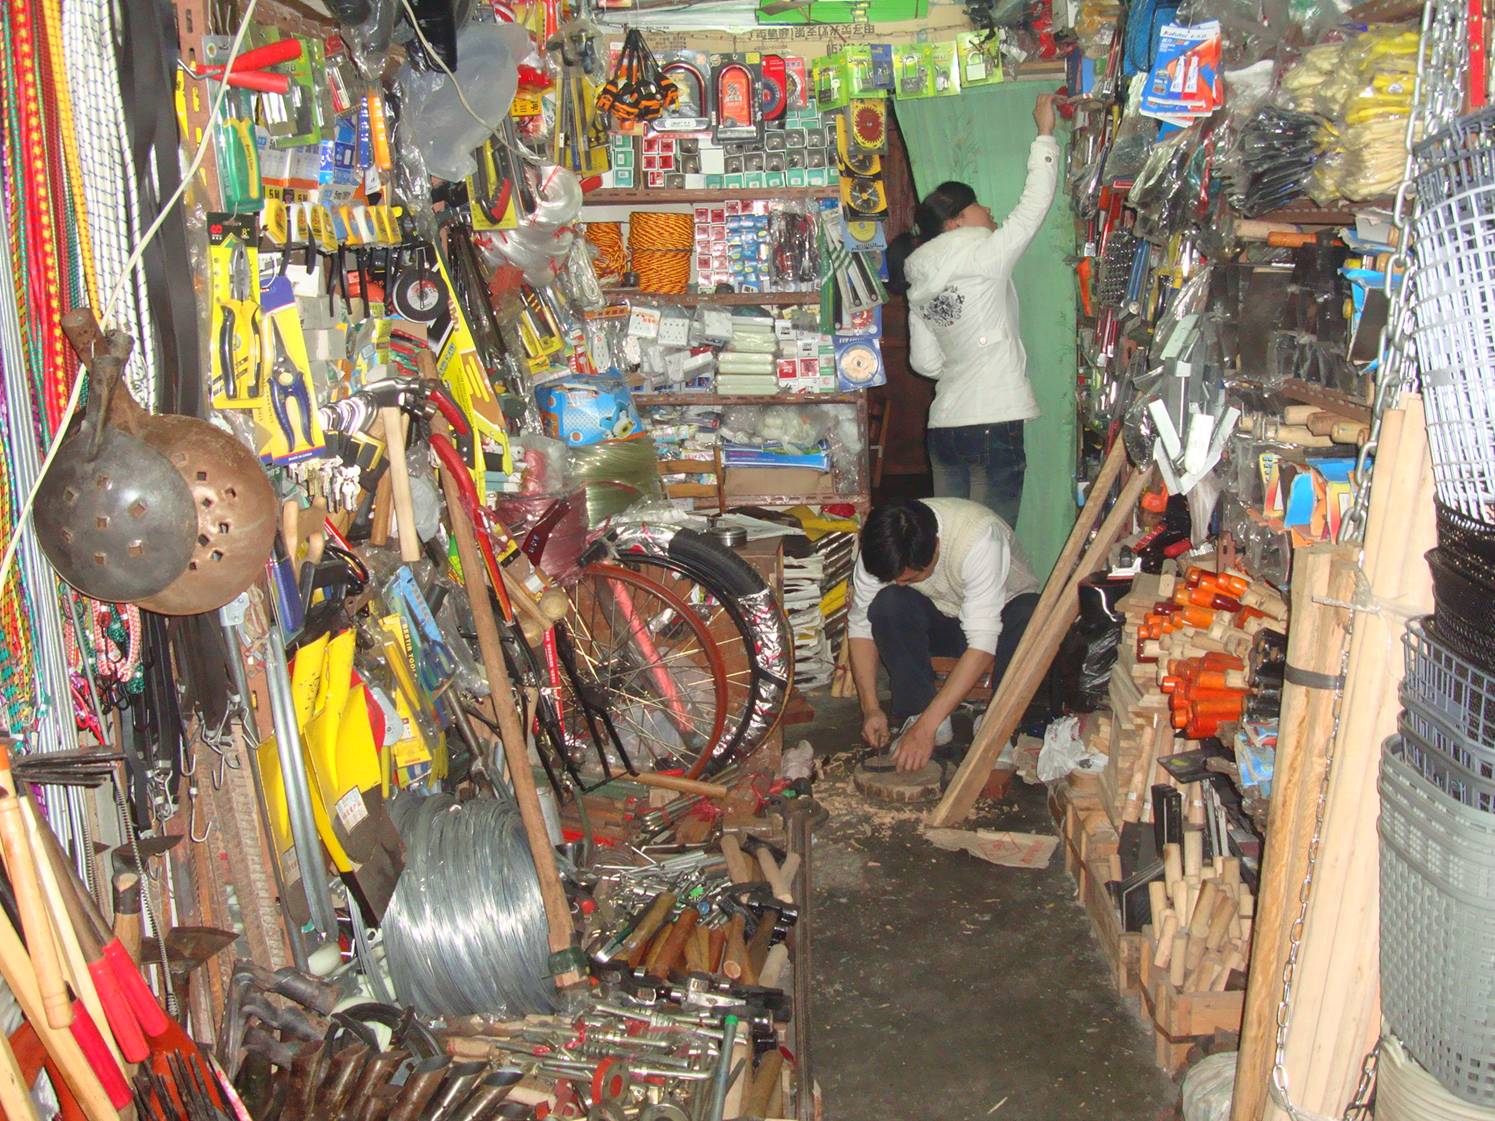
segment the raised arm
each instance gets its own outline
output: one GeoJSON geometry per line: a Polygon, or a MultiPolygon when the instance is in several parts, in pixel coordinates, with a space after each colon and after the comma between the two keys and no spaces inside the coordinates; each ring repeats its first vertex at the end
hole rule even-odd
{"type": "Polygon", "coordinates": [[[1053,201],[1058,181],[1060,149],[1053,135],[1055,124],[1054,95],[1044,94],[1038,97],[1033,114],[1039,133],[1030,148],[1025,184],[1019,202],[991,236],[991,262],[1008,265],[1023,252],[1036,235],[1053,201]]]}

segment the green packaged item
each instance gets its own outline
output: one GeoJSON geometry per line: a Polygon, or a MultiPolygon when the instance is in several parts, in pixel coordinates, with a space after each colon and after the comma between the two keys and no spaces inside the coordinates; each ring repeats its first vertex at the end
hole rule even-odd
{"type": "Polygon", "coordinates": [[[895,81],[895,96],[900,99],[914,99],[934,96],[936,92],[930,50],[928,44],[909,44],[895,46],[893,54],[895,81]]]}
{"type": "Polygon", "coordinates": [[[957,59],[956,44],[952,41],[929,44],[927,48],[934,95],[939,96],[954,95],[960,93],[959,69],[957,59]]]}
{"type": "Polygon", "coordinates": [[[850,99],[850,78],[846,64],[841,55],[831,55],[815,61],[812,70],[815,101],[821,112],[844,108],[850,99]]]}
{"type": "Polygon", "coordinates": [[[956,36],[955,44],[959,68],[959,83],[962,89],[997,84],[1004,80],[1000,54],[1001,41],[998,35],[982,31],[972,31],[956,36]]]}

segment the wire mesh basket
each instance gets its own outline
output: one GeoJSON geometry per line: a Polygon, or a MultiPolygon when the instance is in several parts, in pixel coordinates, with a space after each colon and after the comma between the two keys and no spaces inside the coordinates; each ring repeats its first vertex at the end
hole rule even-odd
{"type": "Polygon", "coordinates": [[[1495,677],[1458,655],[1443,639],[1432,617],[1410,620],[1403,636],[1405,669],[1401,690],[1401,701],[1406,706],[1428,714],[1473,746],[1495,758],[1495,677]]]}
{"type": "Polygon", "coordinates": [[[1459,510],[1435,499],[1437,538],[1440,546],[1446,549],[1470,554],[1479,558],[1487,564],[1495,566],[1495,524],[1483,522],[1470,517],[1459,510]]]}
{"type": "Polygon", "coordinates": [[[1495,814],[1495,769],[1489,761],[1495,757],[1471,752],[1437,723],[1419,710],[1404,709],[1398,725],[1406,758],[1421,775],[1444,793],[1462,804],[1486,813],[1495,814]]]}
{"type": "Polygon", "coordinates": [[[1489,671],[1495,671],[1495,579],[1486,579],[1487,568],[1469,555],[1440,547],[1428,551],[1426,556],[1432,575],[1436,620],[1440,636],[1462,657],[1489,671]]]}
{"type": "Polygon", "coordinates": [[[1428,416],[1428,432],[1438,494],[1442,501],[1479,521],[1495,523],[1495,108],[1461,118],[1416,146],[1418,212],[1413,227],[1414,273],[1409,294],[1416,325],[1414,336],[1428,416]]]}
{"type": "Polygon", "coordinates": [[[1406,761],[1401,737],[1392,736],[1383,749],[1380,782],[1380,963],[1383,1017],[1411,1053],[1458,1098],[1484,1106],[1495,1106],[1495,816],[1456,803],[1428,782],[1406,761]]]}

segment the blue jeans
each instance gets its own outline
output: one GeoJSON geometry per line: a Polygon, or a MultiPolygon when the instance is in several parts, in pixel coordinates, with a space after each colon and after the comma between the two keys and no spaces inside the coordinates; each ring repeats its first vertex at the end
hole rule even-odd
{"type": "MultiPolygon", "coordinates": [[[[928,597],[908,586],[888,585],[880,590],[869,605],[868,616],[877,650],[889,677],[891,717],[895,727],[911,716],[923,713],[937,692],[931,657],[959,657],[968,648],[960,620],[943,615],[928,597]]],[[[1023,593],[1006,602],[1001,613],[1002,628],[994,654],[992,685],[1000,683],[1039,599],[1036,593],[1023,593]]]]}
{"type": "Polygon", "coordinates": [[[928,430],[927,441],[932,468],[934,496],[966,498],[986,506],[1013,528],[1017,523],[1026,464],[1024,445],[1024,421],[1012,421],[991,424],[932,428],[928,430]]]}

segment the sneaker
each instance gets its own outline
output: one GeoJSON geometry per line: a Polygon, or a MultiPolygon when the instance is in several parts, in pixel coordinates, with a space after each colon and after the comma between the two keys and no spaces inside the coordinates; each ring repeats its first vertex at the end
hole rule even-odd
{"type": "MultiPolygon", "coordinates": [[[[951,743],[954,737],[954,733],[951,719],[948,715],[941,722],[937,728],[934,739],[935,747],[942,747],[951,743]]],[[[918,715],[914,715],[905,720],[894,735],[888,749],[890,755],[896,752],[899,741],[904,733],[908,731],[918,719],[918,715]]]]}

